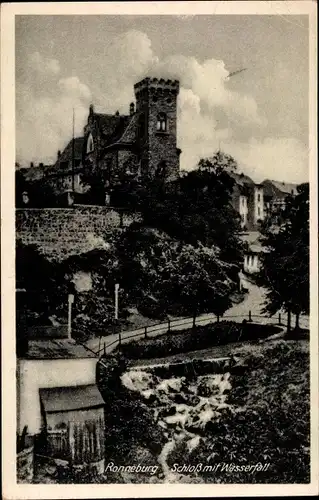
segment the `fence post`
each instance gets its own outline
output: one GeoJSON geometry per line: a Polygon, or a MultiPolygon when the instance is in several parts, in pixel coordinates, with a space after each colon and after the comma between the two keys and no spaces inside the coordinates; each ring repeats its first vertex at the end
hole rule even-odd
{"type": "Polygon", "coordinates": [[[279,313],[278,322],[279,325],[283,324],[281,322],[281,313],[279,313]]]}
{"type": "Polygon", "coordinates": [[[104,349],[103,347],[104,356],[106,356],[106,346],[104,341],[104,349]]]}
{"type": "Polygon", "coordinates": [[[170,332],[170,319],[168,319],[168,332],[170,332]]]}
{"type": "Polygon", "coordinates": [[[252,322],[252,319],[251,310],[249,310],[249,317],[248,321],[251,322],[252,322]]]}
{"type": "Polygon", "coordinates": [[[219,323],[220,319],[220,317],[218,313],[217,315],[217,323],[219,323]]]}
{"type": "Polygon", "coordinates": [[[193,328],[197,327],[196,326],[196,315],[194,315],[193,318],[193,328]]]}
{"type": "Polygon", "coordinates": [[[145,338],[147,338],[147,326],[145,326],[144,333],[145,338]]]}
{"type": "Polygon", "coordinates": [[[121,333],[119,333],[119,346],[121,346],[121,333]]]}

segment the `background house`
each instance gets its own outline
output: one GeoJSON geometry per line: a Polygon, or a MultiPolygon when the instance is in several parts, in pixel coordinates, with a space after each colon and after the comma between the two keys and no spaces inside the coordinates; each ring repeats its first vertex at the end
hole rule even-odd
{"type": "Polygon", "coordinates": [[[260,255],[263,250],[262,246],[259,239],[260,234],[256,231],[250,231],[252,232],[243,233],[241,237],[243,241],[247,243],[247,250],[244,256],[243,271],[248,274],[252,274],[257,273],[260,269],[260,255]]]}
{"type": "Polygon", "coordinates": [[[257,230],[259,223],[265,218],[264,207],[263,184],[257,184],[249,177],[242,173],[240,174],[232,172],[231,175],[235,182],[234,184],[232,196],[232,203],[235,210],[240,213],[241,221],[241,225],[242,229],[251,230],[257,230]]]}
{"type": "Polygon", "coordinates": [[[84,137],[76,137],[70,141],[62,152],[58,151],[56,163],[52,167],[45,169],[44,181],[51,186],[55,194],[58,195],[67,191],[71,190],[77,193],[83,193],[86,189],[86,188],[81,181],[81,176],[83,172],[82,158],[84,137]]]}
{"type": "Polygon", "coordinates": [[[287,196],[294,196],[298,193],[296,184],[282,182],[266,179],[262,184],[264,192],[265,208],[266,214],[278,208],[284,208],[287,196]]]}

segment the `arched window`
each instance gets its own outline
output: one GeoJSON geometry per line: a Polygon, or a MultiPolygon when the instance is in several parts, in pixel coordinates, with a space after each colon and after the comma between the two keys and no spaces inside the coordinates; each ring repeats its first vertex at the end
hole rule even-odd
{"type": "Polygon", "coordinates": [[[87,144],[86,152],[89,153],[93,151],[94,149],[94,143],[93,138],[91,132],[88,137],[87,144]]]}
{"type": "Polygon", "coordinates": [[[159,113],[157,117],[157,131],[166,132],[167,130],[167,117],[165,113],[159,113]]]}

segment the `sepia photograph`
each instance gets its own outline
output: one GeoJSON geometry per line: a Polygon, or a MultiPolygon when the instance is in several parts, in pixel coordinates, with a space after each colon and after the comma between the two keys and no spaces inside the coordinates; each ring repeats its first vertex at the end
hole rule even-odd
{"type": "Polygon", "coordinates": [[[127,496],[137,487],[187,486],[190,495],[206,486],[206,495],[213,495],[221,484],[235,497],[242,485],[266,493],[268,487],[299,486],[305,494],[318,482],[317,436],[311,436],[318,418],[312,413],[311,368],[317,370],[317,318],[316,291],[317,261],[310,244],[317,239],[316,217],[310,215],[316,204],[316,133],[311,113],[315,109],[313,75],[316,36],[314,2],[271,2],[259,13],[258,6],[266,2],[231,2],[224,13],[224,2],[207,2],[203,11],[179,6],[174,2],[131,3],[132,13],[111,1],[105,10],[89,10],[88,4],[54,4],[45,12],[45,3],[10,11],[11,38],[5,39],[3,52],[10,44],[12,89],[1,96],[4,113],[2,155],[14,147],[8,158],[2,156],[2,198],[3,238],[12,248],[3,253],[3,321],[10,320],[1,341],[6,350],[3,396],[11,405],[10,427],[13,438],[6,446],[14,460],[14,481],[20,494],[4,498],[61,498],[54,488],[90,484],[89,495],[111,497],[112,485],[128,485],[127,496]],[[9,128],[6,112],[10,96],[14,117],[9,128]]]}

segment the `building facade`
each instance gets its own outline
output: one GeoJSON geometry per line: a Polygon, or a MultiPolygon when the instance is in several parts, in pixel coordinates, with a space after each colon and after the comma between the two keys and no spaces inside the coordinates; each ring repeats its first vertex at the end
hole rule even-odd
{"type": "Polygon", "coordinates": [[[241,221],[241,226],[243,230],[254,231],[258,230],[260,223],[277,208],[284,208],[287,196],[295,196],[297,193],[297,185],[295,184],[281,182],[270,180],[266,180],[261,183],[256,183],[249,177],[243,174],[232,172],[231,175],[234,180],[234,184],[232,196],[232,203],[235,210],[239,213],[241,221]]]}

